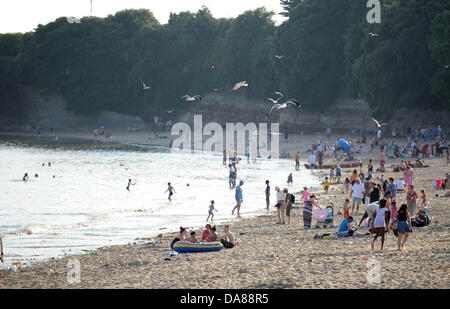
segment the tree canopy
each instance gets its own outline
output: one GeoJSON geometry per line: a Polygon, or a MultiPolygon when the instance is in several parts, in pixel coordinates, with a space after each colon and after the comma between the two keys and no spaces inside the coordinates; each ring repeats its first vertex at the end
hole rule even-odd
{"type": "Polygon", "coordinates": [[[450,2],[446,0],[383,0],[381,10],[382,18],[380,24],[369,24],[366,19],[367,12],[366,1],[342,0],[280,0],[286,20],[277,27],[272,19],[274,13],[261,8],[245,12],[235,18],[214,18],[208,8],[204,7],[195,13],[190,12],[172,13],[167,24],[160,24],[149,10],[124,10],[105,18],[85,17],[78,23],[70,23],[63,16],[28,33],[0,34],[0,117],[20,117],[23,108],[17,99],[22,87],[28,86],[47,94],[61,94],[68,102],[68,109],[80,114],[94,114],[102,110],[108,110],[146,117],[152,112],[181,107],[186,104],[179,98],[185,94],[204,94],[216,89],[229,91],[236,82],[247,80],[249,87],[240,89],[239,93],[245,96],[262,100],[276,91],[281,91],[288,97],[298,99],[306,109],[323,111],[330,107],[338,95],[366,99],[377,112],[389,113],[396,107],[425,107],[450,110],[450,2]],[[149,85],[151,90],[143,90],[142,83],[149,85]]]}

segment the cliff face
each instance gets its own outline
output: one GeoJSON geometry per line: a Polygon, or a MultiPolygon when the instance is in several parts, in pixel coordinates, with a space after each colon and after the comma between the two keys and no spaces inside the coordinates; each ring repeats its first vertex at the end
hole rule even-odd
{"type": "MultiPolygon", "coordinates": [[[[202,115],[203,123],[216,122],[223,125],[228,122],[235,123],[262,123],[279,122],[281,132],[287,128],[290,132],[310,134],[326,134],[326,129],[331,128],[334,133],[353,134],[358,132],[375,133],[377,128],[370,118],[373,112],[364,100],[338,99],[331,108],[322,113],[309,111],[302,108],[298,109],[292,106],[280,111],[274,111],[268,120],[265,117],[272,104],[263,98],[259,100],[249,99],[235,92],[214,92],[204,95],[202,101],[192,102],[180,102],[180,107],[172,114],[157,115],[163,120],[170,118],[176,122],[186,122],[192,124],[194,115],[202,115]]],[[[34,90],[30,88],[25,88],[21,99],[25,101],[27,108],[27,113],[22,125],[29,125],[39,127],[48,128],[52,122],[57,130],[91,130],[102,125],[112,129],[126,129],[130,127],[141,129],[146,127],[144,121],[138,117],[105,111],[97,115],[88,116],[75,114],[66,110],[66,103],[63,97],[59,95],[40,95],[34,90]]],[[[389,118],[385,117],[378,120],[389,122],[390,126],[383,127],[384,134],[389,134],[394,127],[398,135],[406,132],[406,127],[417,128],[434,128],[440,124],[444,129],[450,127],[450,114],[445,112],[437,112],[430,110],[417,110],[399,109],[389,118]]],[[[282,98],[279,102],[284,102],[287,98],[282,98]]],[[[146,119],[154,119],[152,115],[146,119]]]]}
{"type": "Polygon", "coordinates": [[[24,100],[26,107],[25,119],[21,120],[23,124],[26,125],[44,128],[49,128],[52,123],[55,129],[60,130],[91,130],[101,126],[112,129],[126,129],[129,127],[140,129],[146,128],[145,124],[141,118],[107,111],[103,111],[97,115],[79,115],[66,110],[66,100],[60,95],[41,95],[31,88],[25,88],[22,100],[24,100]]]}

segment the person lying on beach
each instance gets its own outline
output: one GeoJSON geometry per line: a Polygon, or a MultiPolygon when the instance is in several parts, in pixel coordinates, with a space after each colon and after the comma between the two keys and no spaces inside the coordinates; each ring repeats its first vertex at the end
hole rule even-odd
{"type": "Polygon", "coordinates": [[[193,231],[190,233],[190,237],[187,238],[186,241],[192,243],[198,243],[198,241],[196,237],[196,233],[197,232],[193,231]]]}
{"type": "Polygon", "coordinates": [[[185,241],[186,239],[185,234],[186,236],[186,228],[180,227],[180,231],[178,236],[174,238],[172,242],[171,243],[170,247],[173,251],[173,247],[176,242],[181,241],[185,241]]]}
{"type": "Polygon", "coordinates": [[[225,225],[224,228],[224,235],[223,233],[220,237],[220,240],[222,244],[225,248],[233,248],[236,244],[235,238],[234,234],[230,231],[230,227],[229,225],[225,225]]]}
{"type": "Polygon", "coordinates": [[[170,181],[168,184],[168,189],[163,193],[169,192],[168,200],[172,201],[171,200],[171,196],[175,193],[174,192],[176,193],[175,189],[172,187],[170,181]]]}

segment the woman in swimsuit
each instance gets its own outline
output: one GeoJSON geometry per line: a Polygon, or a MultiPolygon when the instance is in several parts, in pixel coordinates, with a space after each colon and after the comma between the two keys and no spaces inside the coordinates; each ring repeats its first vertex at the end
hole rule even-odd
{"type": "Polygon", "coordinates": [[[185,241],[186,239],[185,237],[186,233],[186,229],[182,227],[180,227],[180,232],[178,236],[173,239],[173,241],[172,241],[170,246],[173,251],[173,247],[176,242],[181,241],[185,241]]]}

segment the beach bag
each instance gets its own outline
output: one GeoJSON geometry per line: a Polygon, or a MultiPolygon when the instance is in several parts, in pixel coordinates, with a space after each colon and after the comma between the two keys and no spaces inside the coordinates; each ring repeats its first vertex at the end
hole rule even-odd
{"type": "Polygon", "coordinates": [[[390,224],[390,226],[389,226],[391,230],[397,230],[398,228],[398,219],[396,218],[394,218],[390,224]]]}

